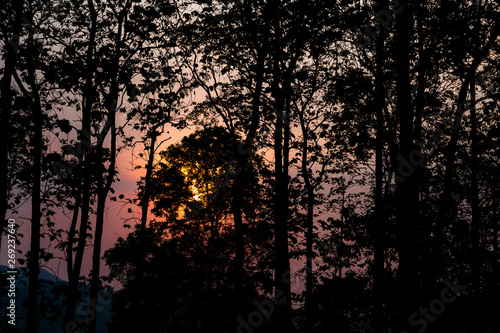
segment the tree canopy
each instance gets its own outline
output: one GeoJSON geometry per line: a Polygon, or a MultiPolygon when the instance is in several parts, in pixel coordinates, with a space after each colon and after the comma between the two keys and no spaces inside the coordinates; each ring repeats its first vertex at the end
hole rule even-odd
{"type": "Polygon", "coordinates": [[[500,307],[499,163],[500,111],[499,57],[500,9],[498,1],[326,0],[127,0],[113,1],[91,0],[0,0],[0,242],[14,270],[26,265],[27,304],[17,304],[18,325],[0,322],[0,328],[33,333],[42,331],[48,322],[68,332],[128,331],[153,332],[455,332],[488,333],[500,330],[496,316],[500,307]],[[47,284],[38,272],[49,268],[66,281],[47,284]]]}

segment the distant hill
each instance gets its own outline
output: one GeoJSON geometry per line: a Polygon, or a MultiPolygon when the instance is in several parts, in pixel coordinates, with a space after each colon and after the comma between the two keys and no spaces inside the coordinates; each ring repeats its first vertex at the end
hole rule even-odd
{"type": "MultiPolygon", "coordinates": [[[[50,272],[42,268],[39,273],[41,296],[39,294],[39,307],[42,314],[42,319],[37,329],[37,333],[62,333],[62,321],[64,310],[63,305],[64,295],[64,291],[68,283],[50,272]]],[[[28,296],[28,268],[15,268],[18,271],[16,281],[16,322],[15,329],[7,323],[7,306],[10,299],[7,294],[8,289],[7,280],[7,276],[8,266],[0,265],[0,289],[4,291],[0,295],[0,316],[2,319],[0,322],[0,332],[24,332],[26,325],[26,316],[27,312],[25,307],[28,296]]],[[[98,332],[107,333],[106,324],[110,319],[110,305],[103,305],[103,310],[97,314],[98,322],[98,332]]],[[[80,288],[84,296],[84,300],[88,300],[89,286],[80,288]]],[[[82,303],[86,305],[89,301],[82,303]]]]}

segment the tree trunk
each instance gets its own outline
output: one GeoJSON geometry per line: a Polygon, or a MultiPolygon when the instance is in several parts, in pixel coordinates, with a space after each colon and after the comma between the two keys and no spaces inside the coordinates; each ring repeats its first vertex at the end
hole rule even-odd
{"type": "MultiPolygon", "coordinates": [[[[102,134],[103,139],[97,148],[97,155],[96,166],[98,175],[97,186],[98,196],[97,200],[96,223],[92,261],[91,287],[90,294],[90,306],[93,306],[92,302],[97,302],[100,286],[100,270],[102,238],[104,223],[104,216],[107,197],[115,178],[116,154],[117,150],[116,141],[116,111],[119,95],[119,89],[118,76],[120,68],[120,63],[123,29],[123,21],[129,6],[126,5],[118,16],[118,26],[115,44],[115,52],[110,75],[110,83],[109,94],[105,95],[105,106],[108,111],[108,119],[110,126],[106,125],[103,129],[102,134]],[[110,137],[111,141],[109,163],[107,170],[104,166],[103,154],[104,139],[110,131],[110,137]],[[107,176],[104,182],[103,178],[107,171],[107,176]]],[[[97,314],[90,320],[88,332],[95,333],[97,325],[97,314]]],[[[152,142],[153,153],[149,160],[154,159],[154,142],[152,142]]],[[[149,197],[146,206],[146,213],[149,200],[149,197]]],[[[141,219],[141,232],[143,226],[141,219]]],[[[143,218],[147,219],[147,215],[143,218]]]]}
{"type": "MultiPolygon", "coordinates": [[[[93,172],[91,163],[94,153],[83,157],[82,170],[83,183],[82,190],[81,218],[78,236],[78,242],[74,261],[74,265],[71,271],[72,275],[68,276],[68,288],[67,301],[63,331],[68,326],[72,326],[74,319],[76,306],[78,299],[78,285],[86,242],[86,238],[89,218],[91,193],[91,184],[93,172]]],[[[97,20],[97,14],[95,10],[93,0],[88,0],[89,12],[91,23],[89,41],[86,58],[86,76],[82,101],[82,133],[91,133],[91,112],[95,97],[95,92],[93,79],[95,68],[94,50],[96,42],[97,20]]],[[[67,244],[72,248],[74,244],[67,244]]],[[[80,139],[83,139],[83,135],[80,135],[80,139]]]]}
{"type": "MultiPolygon", "coordinates": [[[[243,199],[241,195],[243,186],[243,181],[249,160],[251,156],[248,149],[253,146],[254,140],[260,121],[260,112],[262,90],[264,79],[264,62],[268,52],[264,48],[257,46],[257,66],[255,78],[255,86],[252,98],[252,111],[249,129],[245,140],[244,149],[238,144],[234,147],[234,153],[238,164],[235,171],[234,179],[232,189],[232,212],[234,221],[235,235],[235,256],[234,267],[235,271],[234,286],[235,293],[234,304],[236,312],[239,316],[245,316],[246,312],[245,307],[246,282],[244,265],[245,259],[245,243],[243,221],[243,199]],[[242,168],[238,173],[238,168],[242,168]]],[[[237,140],[235,135],[235,141],[237,140]]]]}
{"type": "MultiPolygon", "coordinates": [[[[288,233],[287,229],[288,211],[288,182],[286,169],[289,163],[283,161],[288,147],[284,147],[289,143],[284,138],[283,133],[283,129],[289,126],[281,119],[286,117],[286,113],[283,110],[283,100],[282,93],[279,88],[280,76],[278,67],[275,71],[275,88],[278,87],[278,92],[275,96],[275,111],[283,116],[277,116],[276,123],[276,128],[274,138],[274,148],[275,166],[274,170],[275,180],[275,208],[274,212],[275,226],[275,277],[275,288],[276,298],[284,299],[284,303],[278,304],[276,311],[276,320],[275,324],[286,332],[291,332],[291,301],[290,278],[290,268],[288,254],[288,233]]],[[[279,66],[279,61],[275,61],[275,67],[279,66]]]]}
{"type": "Polygon", "coordinates": [[[150,143],[148,160],[146,168],[146,172],[144,189],[144,193],[141,204],[141,224],[140,231],[143,236],[147,226],[147,220],[148,210],[150,198],[150,184],[153,168],[154,159],[155,153],[155,148],[157,137],[156,126],[151,132],[151,138],[150,143]]]}
{"type": "Polygon", "coordinates": [[[493,190],[492,197],[492,211],[493,231],[492,229],[493,237],[493,258],[492,256],[493,264],[493,271],[495,276],[500,276],[500,255],[499,232],[499,223],[497,217],[498,191],[495,185],[492,190],[493,190]]]}
{"type": "MultiPolygon", "coordinates": [[[[242,296],[241,293],[243,288],[244,280],[244,242],[243,221],[242,214],[242,208],[243,204],[241,195],[242,191],[241,177],[245,170],[245,164],[241,164],[237,164],[242,168],[242,173],[235,176],[232,188],[232,211],[234,220],[236,244],[235,245],[235,290],[237,294],[242,296]]],[[[238,300],[237,304],[239,307],[240,303],[238,300]]]]}
{"type": "MultiPolygon", "coordinates": [[[[80,211],[82,197],[81,196],[81,185],[80,183],[75,196],[75,202],[72,219],[69,232],[68,233],[68,244],[66,249],[67,263],[67,273],[68,277],[73,275],[73,244],[75,239],[76,233],[76,229],[78,221],[79,209],[80,211]]],[[[79,177],[83,177],[80,170],[79,177]]]]}
{"type": "Polygon", "coordinates": [[[472,219],[471,224],[472,252],[471,250],[471,270],[473,293],[472,323],[479,323],[478,319],[480,300],[480,287],[482,259],[480,248],[480,235],[481,215],[479,203],[478,166],[478,123],[476,106],[475,81],[475,77],[471,82],[470,88],[471,104],[471,164],[470,168],[471,174],[471,187],[470,198],[472,219]]]}
{"type": "Polygon", "coordinates": [[[6,216],[8,204],[8,166],[9,140],[8,140],[10,124],[10,120],[12,109],[12,102],[13,96],[11,88],[12,77],[17,65],[17,55],[20,35],[22,30],[22,20],[24,0],[13,0],[12,5],[15,11],[15,19],[10,40],[7,35],[4,42],[5,56],[4,54],[5,64],[4,71],[0,86],[1,91],[0,100],[1,113],[0,124],[0,161],[3,161],[0,164],[0,250],[2,242],[4,229],[6,225],[6,216]]]}
{"type": "MultiPolygon", "coordinates": [[[[276,298],[284,299],[284,302],[278,305],[276,311],[276,325],[282,328],[286,332],[291,332],[291,301],[290,278],[290,268],[288,254],[287,212],[288,208],[288,182],[284,170],[283,155],[283,140],[281,131],[277,130],[275,136],[274,154],[275,158],[275,201],[275,248],[276,264],[275,278],[276,298]]],[[[279,130],[284,123],[279,117],[276,122],[276,126],[279,130]]]]}
{"type": "Polygon", "coordinates": [[[43,115],[38,88],[36,81],[35,64],[32,55],[36,53],[33,38],[31,31],[28,38],[28,53],[27,57],[28,79],[32,94],[31,99],[31,104],[33,113],[34,127],[34,136],[32,141],[33,149],[33,165],[32,176],[33,180],[32,195],[31,241],[29,261],[29,283],[27,313],[27,324],[26,333],[36,333],[37,326],[38,294],[38,285],[40,242],[41,206],[41,164],[43,145],[43,115]]]}
{"type": "MultiPolygon", "coordinates": [[[[398,193],[397,212],[399,264],[398,273],[398,307],[400,311],[396,320],[396,332],[408,329],[408,318],[418,307],[418,282],[417,278],[418,274],[417,262],[418,256],[418,243],[415,236],[418,229],[419,217],[418,207],[419,203],[416,174],[419,170],[415,170],[404,182],[400,182],[397,189],[398,193]]],[[[410,162],[415,155],[421,154],[413,142],[414,137],[413,120],[414,114],[412,108],[410,78],[410,32],[412,17],[409,1],[401,1],[402,10],[396,18],[396,64],[397,76],[396,89],[397,97],[396,108],[399,116],[400,126],[400,157],[410,162]]]]}
{"type": "Polygon", "coordinates": [[[277,302],[274,319],[275,329],[284,332],[291,332],[292,328],[291,313],[290,266],[288,252],[288,232],[287,228],[288,212],[288,188],[287,169],[288,161],[284,161],[284,157],[287,156],[288,147],[286,147],[288,143],[284,138],[284,131],[286,136],[286,129],[289,123],[285,123],[286,113],[284,109],[285,99],[283,92],[282,84],[283,78],[281,65],[282,43],[282,33],[280,25],[280,2],[275,0],[270,0],[270,4],[272,13],[272,25],[274,36],[273,58],[272,69],[273,73],[272,84],[272,92],[274,101],[273,110],[276,116],[274,139],[274,155],[275,163],[274,167],[275,189],[274,222],[275,220],[274,233],[275,257],[275,297],[278,301],[277,302]]]}
{"type": "Polygon", "coordinates": [[[305,222],[306,235],[305,233],[306,243],[306,263],[305,268],[306,274],[305,305],[305,333],[312,332],[312,310],[313,306],[311,297],[313,288],[314,278],[312,266],[314,235],[313,231],[314,221],[314,205],[315,201],[313,185],[312,186],[308,168],[308,143],[309,137],[308,129],[306,126],[304,118],[303,110],[298,112],[301,129],[303,137],[302,150],[302,171],[307,197],[307,213],[305,222]]]}
{"type": "MultiPolygon", "coordinates": [[[[382,29],[376,41],[376,68],[375,87],[376,115],[375,170],[375,179],[374,202],[375,206],[374,227],[374,257],[373,280],[374,298],[373,327],[375,333],[383,333],[383,297],[384,265],[385,227],[385,212],[383,198],[383,145],[384,127],[383,111],[385,96],[383,79],[384,39],[385,34],[382,29]]],[[[386,1],[379,1],[378,9],[387,8],[386,1]]]]}
{"type": "MultiPolygon", "coordinates": [[[[92,258],[92,264],[91,285],[90,296],[91,318],[88,331],[90,333],[95,333],[97,325],[97,310],[91,308],[97,303],[100,286],[100,268],[101,256],[102,238],[104,222],[104,216],[107,197],[114,179],[115,174],[116,154],[116,141],[115,118],[115,111],[112,106],[109,110],[109,116],[111,120],[111,135],[110,164],[108,168],[108,173],[105,182],[102,177],[98,177],[97,183],[98,189],[98,200],[96,216],[96,222],[93,253],[92,258]],[[94,315],[92,315],[92,311],[94,311],[94,315]]],[[[97,154],[97,165],[101,167],[103,177],[104,175],[103,154],[103,147],[99,146],[97,154]]]]}

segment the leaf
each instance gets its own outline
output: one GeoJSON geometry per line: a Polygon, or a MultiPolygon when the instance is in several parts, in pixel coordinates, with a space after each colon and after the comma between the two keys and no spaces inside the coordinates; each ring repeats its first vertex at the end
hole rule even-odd
{"type": "Polygon", "coordinates": [[[57,126],[61,129],[61,131],[67,134],[72,131],[72,127],[70,124],[69,120],[65,119],[61,119],[56,121],[57,126]]]}

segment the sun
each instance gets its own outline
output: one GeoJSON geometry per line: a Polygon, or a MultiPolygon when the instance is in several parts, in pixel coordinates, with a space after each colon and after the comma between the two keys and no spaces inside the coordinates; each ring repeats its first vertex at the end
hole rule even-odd
{"type": "MultiPolygon", "coordinates": [[[[194,200],[199,201],[201,198],[202,197],[198,188],[195,184],[191,184],[189,187],[192,193],[194,194],[193,197],[194,200]]],[[[188,178],[190,173],[188,168],[184,166],[180,169],[186,180],[188,178]]]]}
{"type": "Polygon", "coordinates": [[[202,196],[200,192],[196,186],[195,185],[191,185],[190,188],[193,195],[193,199],[196,201],[198,201],[202,199],[202,196]]]}

